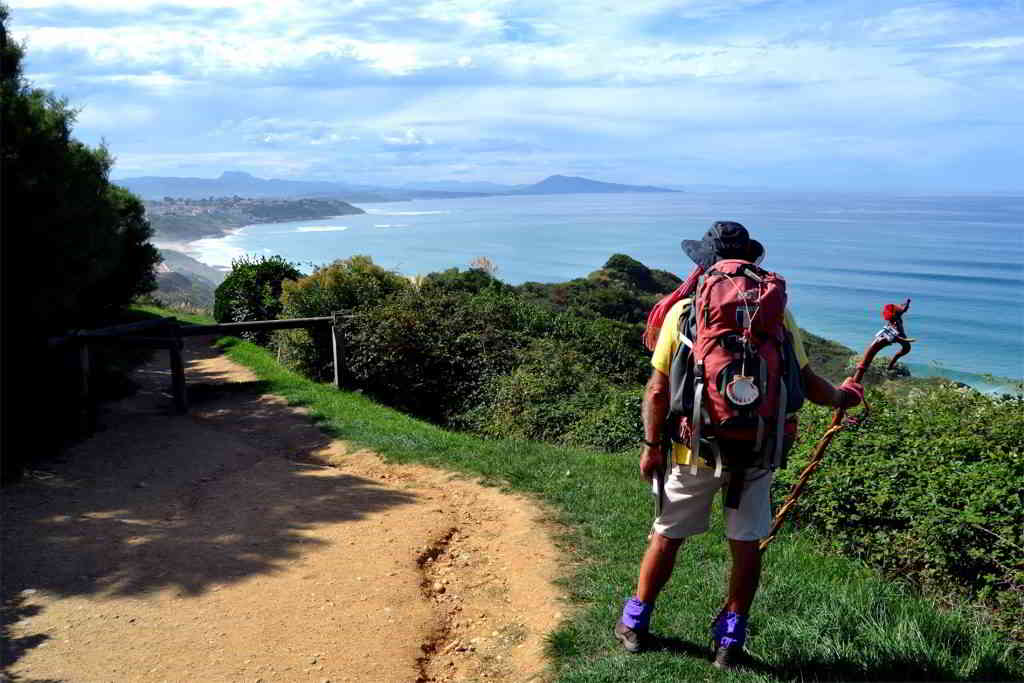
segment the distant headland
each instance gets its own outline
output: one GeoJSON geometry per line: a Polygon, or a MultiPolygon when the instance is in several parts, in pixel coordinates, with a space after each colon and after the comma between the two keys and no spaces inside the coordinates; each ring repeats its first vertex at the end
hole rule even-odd
{"type": "Polygon", "coordinates": [[[226,171],[216,178],[174,177],[152,176],[122,178],[114,182],[149,200],[238,197],[255,198],[329,198],[352,202],[376,202],[420,199],[515,195],[567,194],[580,193],[621,193],[680,192],[666,187],[612,183],[575,176],[553,175],[533,184],[523,185],[508,185],[480,182],[448,181],[409,183],[399,187],[393,187],[325,181],[265,179],[240,171],[226,171]]]}

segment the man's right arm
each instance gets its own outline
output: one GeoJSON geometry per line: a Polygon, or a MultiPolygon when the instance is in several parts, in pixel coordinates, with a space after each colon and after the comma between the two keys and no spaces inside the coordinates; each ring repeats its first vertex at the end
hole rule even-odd
{"type": "MultiPolygon", "coordinates": [[[[802,370],[801,374],[803,386],[806,398],[817,405],[836,408],[849,408],[858,405],[861,401],[856,389],[846,390],[844,386],[836,387],[830,382],[816,373],[808,363],[802,370]]],[[[860,388],[861,395],[864,391],[858,383],[856,387],[860,388]]],[[[853,382],[848,377],[848,382],[853,382]]]]}
{"type": "Polygon", "coordinates": [[[669,376],[654,368],[646,386],[642,409],[642,415],[644,423],[645,442],[657,444],[653,447],[645,443],[640,462],[640,468],[644,477],[650,479],[662,465],[667,454],[663,452],[661,444],[663,430],[669,407],[669,376]]]}

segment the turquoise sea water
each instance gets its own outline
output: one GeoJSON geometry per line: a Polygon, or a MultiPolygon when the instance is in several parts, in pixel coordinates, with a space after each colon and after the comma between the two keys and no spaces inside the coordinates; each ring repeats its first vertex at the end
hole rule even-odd
{"type": "Polygon", "coordinates": [[[907,361],[916,375],[941,374],[984,386],[983,373],[1021,379],[1024,371],[1024,196],[901,197],[868,195],[752,193],[572,195],[467,198],[360,205],[368,214],[321,220],[250,226],[229,237],[193,243],[197,259],[222,266],[241,253],[277,254],[308,267],[356,254],[369,254],[378,264],[412,275],[468,265],[473,258],[484,255],[499,266],[498,276],[509,283],[562,281],[582,276],[600,267],[612,253],[625,253],[647,264],[686,276],[692,265],[679,248],[680,239],[699,239],[713,220],[739,220],[767,247],[763,266],[781,273],[789,282],[790,306],[801,326],[860,351],[882,324],[879,311],[884,303],[914,299],[905,321],[908,333],[919,340],[907,361]]]}

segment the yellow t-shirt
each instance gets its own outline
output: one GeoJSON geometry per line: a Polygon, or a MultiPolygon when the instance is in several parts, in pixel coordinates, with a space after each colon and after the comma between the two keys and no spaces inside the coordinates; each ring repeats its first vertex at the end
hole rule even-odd
{"type": "MultiPolygon", "coordinates": [[[[663,322],[655,349],[653,353],[651,363],[654,368],[665,375],[669,374],[672,359],[678,347],[678,326],[680,317],[687,311],[692,303],[692,298],[687,298],[678,302],[669,310],[663,322]]],[[[784,325],[793,337],[794,352],[800,368],[803,369],[809,362],[800,330],[788,310],[784,311],[784,325]]],[[[690,448],[674,442],[673,447],[673,461],[684,466],[690,464],[690,448]]],[[[704,462],[698,463],[703,466],[704,462]]]]}

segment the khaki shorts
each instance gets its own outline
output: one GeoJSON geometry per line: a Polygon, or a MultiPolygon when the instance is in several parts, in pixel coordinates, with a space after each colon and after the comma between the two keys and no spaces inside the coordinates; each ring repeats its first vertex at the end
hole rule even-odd
{"type": "MultiPolygon", "coordinates": [[[[714,477],[714,470],[701,466],[695,476],[691,474],[690,467],[674,464],[665,482],[665,495],[662,512],[654,521],[653,532],[666,537],[676,539],[700,534],[708,530],[712,504],[717,492],[725,486],[729,481],[730,473],[724,473],[718,478],[714,477]]],[[[770,490],[774,472],[762,469],[748,469],[745,473],[745,481],[739,507],[736,511],[725,507],[726,537],[733,540],[748,541],[760,540],[769,534],[772,526],[772,516],[770,490]]],[[[657,496],[657,484],[655,479],[652,483],[652,492],[657,496]]]]}

